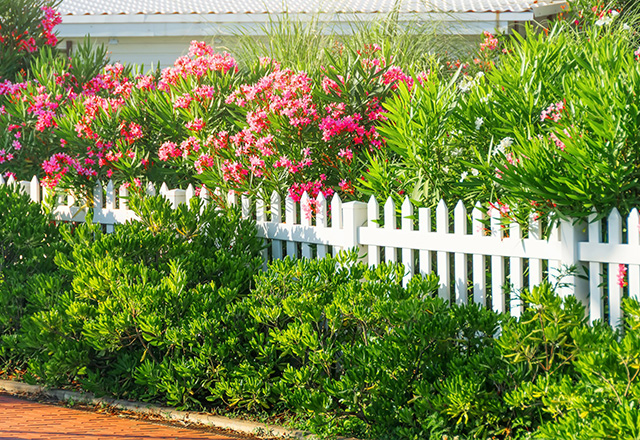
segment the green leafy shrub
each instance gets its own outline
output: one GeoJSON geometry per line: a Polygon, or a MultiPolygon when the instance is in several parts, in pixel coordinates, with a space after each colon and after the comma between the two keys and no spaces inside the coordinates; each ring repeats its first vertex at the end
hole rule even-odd
{"type": "Polygon", "coordinates": [[[34,280],[55,270],[54,254],[64,248],[57,229],[43,212],[40,205],[32,203],[29,197],[21,192],[17,186],[2,185],[0,189],[0,369],[7,371],[21,367],[21,358],[14,350],[22,315],[30,315],[35,309],[30,306],[30,291],[29,284],[34,280]]]}
{"type": "Polygon", "coordinates": [[[51,304],[23,321],[20,345],[30,356],[29,371],[32,377],[56,384],[77,380],[87,389],[141,398],[161,398],[174,404],[185,405],[199,397],[198,391],[216,367],[211,351],[224,350],[223,344],[215,338],[231,338],[214,316],[224,312],[224,304],[239,295],[246,295],[252,276],[262,263],[260,252],[262,245],[253,222],[241,219],[238,212],[217,210],[210,206],[205,208],[197,198],[173,211],[168,201],[157,197],[142,201],[134,199],[129,203],[141,220],[117,226],[112,234],[102,234],[99,225],[83,224],[73,230],[64,227],[62,234],[71,248],[69,255],[57,254],[56,261],[62,276],[69,280],[64,288],[50,293],[51,304]],[[146,388],[135,383],[150,368],[144,360],[169,367],[165,374],[152,377],[157,381],[165,379],[168,385],[146,388]]]}
{"type": "Polygon", "coordinates": [[[436,276],[415,277],[403,288],[404,266],[396,264],[368,268],[365,264],[357,262],[357,253],[348,253],[333,259],[292,261],[287,259],[273,263],[267,272],[257,275],[254,292],[243,301],[258,330],[251,343],[257,351],[256,364],[230,374],[229,379],[217,386],[213,393],[228,403],[248,406],[255,404],[283,407],[307,419],[306,427],[324,434],[340,432],[370,438],[423,438],[446,433],[490,433],[503,422],[494,380],[488,376],[501,361],[494,351],[493,338],[500,316],[474,306],[451,306],[434,296],[438,285],[436,276]],[[484,375],[488,377],[482,381],[473,380],[484,375]],[[247,385],[247,377],[256,383],[247,385]]]}

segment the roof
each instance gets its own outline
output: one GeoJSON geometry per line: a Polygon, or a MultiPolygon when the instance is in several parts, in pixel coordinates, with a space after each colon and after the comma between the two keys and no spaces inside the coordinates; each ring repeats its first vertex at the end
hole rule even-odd
{"type": "Polygon", "coordinates": [[[431,13],[435,12],[456,13],[472,12],[477,13],[489,12],[494,13],[510,12],[515,13],[532,12],[536,7],[565,2],[549,0],[62,0],[58,9],[63,16],[108,15],[158,15],[177,14],[183,15],[196,14],[263,14],[287,12],[291,14],[320,13],[391,13],[398,2],[398,13],[431,13]]]}

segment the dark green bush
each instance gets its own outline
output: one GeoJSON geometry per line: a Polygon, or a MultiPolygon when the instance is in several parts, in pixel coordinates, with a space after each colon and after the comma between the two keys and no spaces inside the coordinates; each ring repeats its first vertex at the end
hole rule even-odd
{"type": "Polygon", "coordinates": [[[37,308],[31,307],[31,291],[30,284],[36,280],[55,270],[54,257],[56,251],[62,250],[64,246],[56,228],[43,212],[40,205],[32,203],[29,197],[21,192],[16,186],[2,185],[0,189],[0,370],[10,371],[21,367],[21,357],[13,350],[20,325],[21,316],[33,313],[37,308]]]}
{"type": "MultiPolygon", "coordinates": [[[[103,234],[99,225],[85,224],[74,229],[63,228],[62,233],[71,250],[68,255],[58,254],[55,259],[60,271],[58,288],[49,293],[50,304],[44,304],[40,311],[24,321],[20,345],[30,355],[29,374],[48,383],[59,384],[77,380],[86,388],[101,393],[107,392],[140,398],[160,398],[173,404],[186,405],[203,400],[200,391],[218,365],[210,351],[223,350],[224,341],[232,335],[223,332],[218,315],[225,314],[225,303],[248,292],[252,276],[261,264],[260,252],[262,245],[252,222],[241,219],[237,212],[204,208],[198,198],[173,210],[163,198],[151,198],[143,201],[132,200],[131,205],[141,220],[117,226],[112,234],[103,234]],[[145,371],[166,367],[161,374],[153,376],[155,387],[147,388],[135,383],[136,378],[147,386],[145,371]]],[[[44,289],[44,279],[38,288],[44,289]]]]}
{"type": "Polygon", "coordinates": [[[333,259],[273,262],[268,271],[257,276],[255,288],[243,305],[257,326],[251,344],[257,350],[257,357],[216,386],[212,394],[230,404],[271,406],[292,411],[307,419],[306,427],[324,434],[343,433],[370,438],[423,438],[446,433],[489,433],[503,421],[487,408],[501,407],[490,372],[502,362],[495,352],[493,338],[498,326],[499,316],[476,306],[451,306],[435,296],[438,286],[437,276],[415,277],[403,288],[404,267],[400,264],[382,265],[372,269],[357,261],[357,253],[348,253],[333,259]]]}

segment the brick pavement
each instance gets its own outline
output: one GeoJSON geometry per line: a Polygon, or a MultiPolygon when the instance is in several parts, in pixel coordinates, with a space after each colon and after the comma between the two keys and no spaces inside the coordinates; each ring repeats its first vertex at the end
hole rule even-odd
{"type": "Polygon", "coordinates": [[[62,439],[67,440],[200,440],[225,440],[238,439],[239,437],[179,428],[102,414],[94,413],[57,406],[39,403],[7,396],[0,394],[0,440],[62,439]]]}

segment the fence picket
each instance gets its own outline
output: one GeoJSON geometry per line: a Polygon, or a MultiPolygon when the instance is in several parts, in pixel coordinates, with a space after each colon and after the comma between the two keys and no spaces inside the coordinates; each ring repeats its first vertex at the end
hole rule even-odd
{"type": "MultiPolygon", "coordinates": [[[[384,210],[384,226],[385,232],[392,231],[396,229],[396,217],[395,204],[392,198],[390,196],[385,203],[383,210],[384,210]]],[[[385,261],[388,263],[397,261],[396,251],[396,247],[385,246],[385,261]]]]}
{"type": "MultiPolygon", "coordinates": [[[[316,199],[316,227],[326,229],[328,224],[327,220],[327,202],[325,197],[323,193],[320,191],[316,199]]],[[[324,258],[327,254],[327,246],[320,243],[317,247],[317,258],[324,258]]]]}
{"type": "MultiPolygon", "coordinates": [[[[498,255],[492,255],[491,260],[492,290],[492,307],[496,312],[503,313],[505,310],[505,300],[503,288],[504,286],[504,261],[502,256],[498,255]]],[[[497,237],[503,240],[502,226],[501,221],[501,212],[497,209],[491,209],[491,234],[493,237],[497,237]]]]}
{"type": "Polygon", "coordinates": [[[251,200],[248,195],[242,193],[241,198],[241,214],[243,219],[249,219],[251,216],[251,200]]]}
{"type": "MultiPolygon", "coordinates": [[[[270,202],[271,222],[279,225],[282,221],[282,207],[281,198],[279,194],[275,191],[273,191],[270,202]]],[[[280,240],[272,240],[272,259],[283,259],[283,242],[280,240]]]]}
{"type": "MultiPolygon", "coordinates": [[[[106,189],[105,206],[106,210],[111,211],[115,210],[116,204],[116,199],[113,180],[109,180],[106,189]]],[[[114,222],[109,222],[111,223],[106,224],[105,228],[107,233],[112,233],[114,230],[114,222]]]]}
{"type": "MultiPolygon", "coordinates": [[[[401,207],[401,229],[404,231],[413,231],[413,206],[407,196],[405,199],[401,207]]],[[[402,248],[402,262],[405,267],[405,276],[403,282],[405,286],[406,286],[413,275],[414,271],[413,250],[410,248],[402,248]]]]}
{"type": "MultiPolygon", "coordinates": [[[[509,260],[510,276],[509,274],[510,287],[509,292],[510,310],[510,314],[515,317],[520,317],[522,309],[522,305],[520,295],[523,285],[523,269],[522,258],[512,257],[509,260]]],[[[523,239],[520,225],[513,220],[509,226],[509,240],[518,242],[523,239]]]]}
{"type": "Polygon", "coordinates": [[[146,187],[145,191],[147,195],[151,196],[155,196],[157,194],[154,185],[150,182],[149,182],[146,187]]]}
{"type": "MultiPolygon", "coordinates": [[[[261,198],[258,198],[255,203],[256,211],[256,223],[258,224],[265,223],[266,221],[264,202],[261,198]]],[[[268,256],[268,252],[266,248],[261,251],[263,262],[263,270],[267,270],[268,256]]]]}
{"type": "MultiPolygon", "coordinates": [[[[455,297],[456,304],[467,304],[467,281],[468,277],[467,270],[466,254],[458,252],[454,254],[455,297]]],[[[454,232],[456,239],[463,239],[467,234],[467,211],[462,201],[459,201],[454,210],[454,232]]]]}
{"type": "MultiPolygon", "coordinates": [[[[637,208],[633,208],[630,213],[627,220],[628,244],[635,247],[640,251],[640,214],[637,208]]],[[[629,264],[628,275],[629,297],[640,300],[640,265],[634,264],[629,264]]]]}
{"type": "Polygon", "coordinates": [[[119,209],[124,211],[128,210],[128,199],[129,193],[127,188],[125,185],[121,185],[119,189],[119,209]]]}
{"type": "MultiPolygon", "coordinates": [[[[93,196],[93,201],[94,217],[102,210],[103,204],[103,189],[102,185],[99,181],[94,187],[93,196]]],[[[70,194],[67,203],[68,206],[72,206],[74,203],[73,199],[70,194]]]]}
{"type": "MultiPolygon", "coordinates": [[[[331,228],[338,233],[342,230],[343,226],[343,208],[341,199],[337,193],[335,193],[332,199],[331,204],[331,228]]],[[[340,247],[333,245],[333,257],[337,256],[338,252],[340,251],[340,247]]]]}
{"type": "MultiPolygon", "coordinates": [[[[379,229],[379,205],[377,201],[374,196],[371,196],[368,202],[367,207],[367,223],[368,227],[375,229],[379,229]]],[[[368,265],[373,266],[380,264],[380,247],[371,244],[368,248],[368,265]]]]}
{"type": "MultiPolygon", "coordinates": [[[[300,224],[303,226],[311,226],[312,222],[312,207],[310,202],[310,198],[307,192],[305,191],[302,196],[300,201],[301,211],[301,215],[300,224]]],[[[311,246],[307,243],[303,242],[301,247],[302,253],[302,258],[312,259],[312,253],[311,246]]]]}
{"type": "MultiPolygon", "coordinates": [[[[486,306],[486,279],[485,256],[480,254],[473,254],[472,258],[473,262],[473,281],[474,303],[486,306]]],[[[483,222],[484,215],[481,209],[481,204],[477,203],[472,212],[472,235],[479,237],[484,236],[485,228],[483,222]]]]}
{"type": "MultiPolygon", "coordinates": [[[[533,289],[533,287],[540,284],[543,279],[543,274],[542,261],[537,258],[529,258],[529,289],[533,289]]],[[[529,238],[532,240],[542,240],[542,227],[541,222],[537,213],[532,213],[529,219],[529,238]]]]}
{"type": "MultiPolygon", "coordinates": [[[[621,325],[621,308],[622,289],[618,282],[618,278],[619,264],[609,263],[609,275],[608,279],[609,295],[609,324],[614,327],[621,325]]],[[[622,244],[622,219],[618,210],[614,207],[608,218],[608,236],[609,244],[622,244]]]]}
{"type": "MultiPolygon", "coordinates": [[[[285,200],[285,223],[289,225],[293,225],[297,223],[296,203],[289,195],[285,200]]],[[[287,255],[293,258],[298,258],[298,254],[297,247],[296,243],[292,241],[287,241],[286,244],[287,255]]]]}
{"type": "MultiPolygon", "coordinates": [[[[437,269],[437,273],[440,279],[439,296],[445,300],[450,301],[450,295],[449,282],[450,276],[449,257],[449,253],[444,251],[436,251],[437,269]]],[[[441,242],[445,242],[449,240],[448,233],[448,210],[444,200],[440,200],[436,208],[436,227],[437,239],[441,242]]]]}
{"type": "Polygon", "coordinates": [[[192,184],[189,184],[185,192],[185,202],[187,205],[191,205],[190,204],[191,199],[195,197],[195,190],[192,184]]]}
{"type": "MultiPolygon", "coordinates": [[[[589,317],[591,322],[604,318],[602,303],[603,293],[600,284],[602,273],[602,264],[598,262],[589,262],[589,317]]],[[[598,244],[602,242],[601,231],[601,221],[596,219],[596,214],[594,213],[589,217],[588,236],[588,243],[598,244]]]]}
{"type": "Polygon", "coordinates": [[[30,190],[29,194],[31,199],[34,203],[40,203],[41,201],[41,186],[39,181],[36,176],[33,176],[33,177],[30,183],[30,190]]]}
{"type": "MultiPolygon", "coordinates": [[[[549,259],[548,264],[548,279],[551,284],[555,285],[558,283],[562,268],[561,262],[557,259],[549,259]]],[[[548,240],[551,241],[559,241],[559,228],[557,222],[552,228],[548,240]]]]}
{"type": "MultiPolygon", "coordinates": [[[[431,212],[430,208],[419,208],[418,213],[418,228],[421,233],[431,233],[431,212]]],[[[432,272],[432,263],[431,252],[427,250],[420,249],[418,254],[419,260],[419,268],[421,276],[425,276],[432,272]]]]}

